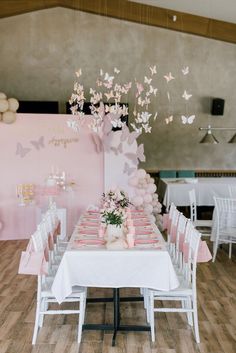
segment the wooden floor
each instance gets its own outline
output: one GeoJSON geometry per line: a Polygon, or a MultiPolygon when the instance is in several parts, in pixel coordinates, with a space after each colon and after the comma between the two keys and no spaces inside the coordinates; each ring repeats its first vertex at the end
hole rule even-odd
{"type": "MultiPolygon", "coordinates": [[[[201,343],[197,345],[194,340],[191,330],[188,325],[184,314],[170,313],[171,314],[160,313],[156,314],[157,343],[151,345],[149,333],[118,333],[116,347],[111,347],[111,332],[102,333],[97,331],[83,332],[82,341],[79,349],[76,341],[77,319],[76,315],[66,316],[47,316],[43,327],[38,335],[37,344],[32,348],[31,343],[35,312],[36,280],[35,276],[25,276],[17,274],[20,252],[25,249],[26,241],[0,241],[0,353],[126,353],[193,353],[197,352],[208,353],[236,353],[236,263],[235,253],[232,260],[228,260],[227,255],[224,249],[219,250],[216,263],[198,264],[198,291],[199,319],[201,343]]],[[[112,321],[112,304],[87,304],[86,322],[104,322],[108,323],[112,321]]],[[[142,303],[122,303],[121,308],[122,321],[128,323],[145,323],[145,314],[142,303]]],[[[92,289],[89,294],[93,296],[100,296],[111,293],[108,289],[92,289]]],[[[137,290],[122,290],[123,294],[138,293],[137,290]]]]}

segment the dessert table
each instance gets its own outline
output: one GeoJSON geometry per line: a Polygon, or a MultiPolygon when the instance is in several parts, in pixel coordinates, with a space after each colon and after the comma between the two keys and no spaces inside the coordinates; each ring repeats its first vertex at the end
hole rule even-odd
{"type": "Polygon", "coordinates": [[[121,325],[119,312],[120,301],[131,300],[143,300],[139,297],[133,298],[120,298],[119,289],[124,287],[145,288],[151,288],[161,290],[169,290],[178,287],[179,283],[177,277],[164,241],[160,232],[154,224],[142,225],[139,223],[136,227],[135,245],[131,248],[116,250],[108,250],[103,238],[99,238],[96,220],[87,222],[87,226],[83,226],[83,217],[86,218],[86,216],[82,216],[74,231],[61,261],[52,286],[52,291],[59,303],[72,292],[72,287],[76,285],[88,287],[98,287],[113,288],[113,298],[104,298],[104,301],[114,301],[114,325],[96,324],[84,324],[83,329],[91,329],[114,330],[113,341],[114,346],[117,330],[128,331],[133,330],[138,331],[142,330],[146,331],[150,331],[150,325],[144,325],[140,326],[134,325],[121,325]]]}
{"type": "Polygon", "coordinates": [[[172,202],[177,206],[189,206],[189,196],[188,192],[192,189],[195,189],[197,206],[214,206],[214,202],[213,197],[229,197],[229,185],[236,185],[236,178],[226,177],[228,178],[220,177],[218,178],[188,178],[184,179],[164,178],[159,180],[158,191],[159,199],[163,201],[163,205],[168,209],[172,202]]]}

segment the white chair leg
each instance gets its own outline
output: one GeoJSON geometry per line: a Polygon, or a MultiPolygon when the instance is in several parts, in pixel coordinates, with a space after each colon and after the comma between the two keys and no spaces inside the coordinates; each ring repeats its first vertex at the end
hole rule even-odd
{"type": "Polygon", "coordinates": [[[32,345],[35,345],[37,337],[39,325],[39,318],[40,320],[39,316],[41,303],[41,300],[38,300],[37,303],[35,318],[34,333],[33,331],[32,345]]]}
{"type": "MultiPolygon", "coordinates": [[[[46,298],[42,299],[41,306],[41,311],[46,311],[47,309],[47,303],[45,299],[46,298]]],[[[41,328],[43,326],[44,314],[40,314],[39,317],[39,327],[41,328]]]]}
{"type": "MultiPolygon", "coordinates": [[[[187,314],[188,324],[191,326],[193,326],[193,317],[192,312],[188,311],[187,314]]],[[[188,298],[185,305],[187,306],[185,307],[192,310],[192,302],[190,297],[188,297],[188,298]]]]}
{"type": "Polygon", "coordinates": [[[82,332],[82,328],[84,320],[84,311],[85,307],[84,303],[85,299],[84,298],[84,294],[81,298],[80,303],[80,310],[78,326],[78,337],[77,342],[80,343],[81,341],[82,332]]]}
{"type": "Polygon", "coordinates": [[[200,343],[199,328],[198,323],[198,319],[197,304],[196,299],[193,298],[193,313],[194,323],[194,327],[195,339],[197,343],[200,343]]]}
{"type": "Polygon", "coordinates": [[[149,317],[151,329],[151,338],[152,342],[155,342],[155,326],[154,309],[154,297],[152,291],[149,296],[149,309],[150,309],[149,313],[149,317]]]}
{"type": "Polygon", "coordinates": [[[212,262],[215,262],[217,252],[218,248],[218,244],[215,240],[213,247],[213,257],[212,262]]]}
{"type": "Polygon", "coordinates": [[[229,259],[231,259],[232,255],[232,242],[230,242],[229,245],[229,259]]]}
{"type": "Polygon", "coordinates": [[[150,304],[149,293],[147,289],[146,292],[146,317],[147,323],[150,323],[150,304]]]}

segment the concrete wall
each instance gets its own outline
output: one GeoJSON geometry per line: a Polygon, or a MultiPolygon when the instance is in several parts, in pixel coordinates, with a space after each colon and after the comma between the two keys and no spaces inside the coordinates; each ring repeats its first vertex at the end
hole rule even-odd
{"type": "MultiPolygon", "coordinates": [[[[228,131],[217,131],[215,134],[222,143],[215,145],[199,145],[199,141],[204,134],[198,130],[198,126],[225,126],[236,127],[236,45],[153,27],[118,20],[61,8],[55,8],[3,19],[0,19],[0,90],[21,100],[60,100],[60,113],[65,111],[64,105],[70,96],[73,87],[74,73],[79,66],[84,69],[83,83],[87,88],[94,87],[94,82],[100,68],[111,72],[116,65],[121,71],[120,80],[141,79],[148,73],[150,65],[158,64],[157,86],[159,90],[156,100],[151,107],[151,111],[158,111],[158,117],[153,126],[153,132],[140,138],[145,144],[146,162],[144,166],[150,169],[236,169],[236,146],[226,143],[233,133],[228,131]],[[224,117],[213,117],[210,114],[211,97],[220,97],[226,100],[224,117]],[[167,99],[167,85],[162,76],[170,71],[177,77],[170,86],[171,104],[167,99]],[[196,118],[192,126],[188,126],[181,124],[181,114],[195,114],[196,118]],[[185,88],[194,95],[186,105],[181,96],[185,88]],[[180,69],[187,64],[190,68],[190,74],[183,80],[180,69]],[[173,112],[174,122],[166,126],[165,119],[173,112]]],[[[133,94],[131,92],[127,97],[130,104],[132,117],[133,94]]]]}

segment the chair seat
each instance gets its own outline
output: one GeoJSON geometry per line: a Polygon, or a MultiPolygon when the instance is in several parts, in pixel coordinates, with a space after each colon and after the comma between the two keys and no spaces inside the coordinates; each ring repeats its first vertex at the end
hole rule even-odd
{"type": "Polygon", "coordinates": [[[194,226],[197,227],[206,227],[211,228],[212,226],[212,220],[197,220],[194,222],[194,226]]]}
{"type": "Polygon", "coordinates": [[[186,282],[183,277],[184,276],[178,275],[178,279],[180,283],[179,287],[178,287],[175,289],[168,291],[154,290],[150,289],[153,293],[154,297],[171,297],[188,296],[192,294],[192,287],[188,284],[186,282]]]}
{"type": "MultiPolygon", "coordinates": [[[[45,282],[42,287],[42,289],[41,293],[42,297],[55,298],[55,297],[52,292],[51,289],[53,282],[54,278],[53,277],[49,277],[45,282]]],[[[66,302],[66,299],[71,298],[80,297],[82,293],[85,293],[87,288],[78,286],[73,286],[73,290],[72,292],[65,300],[66,302]]]]}

